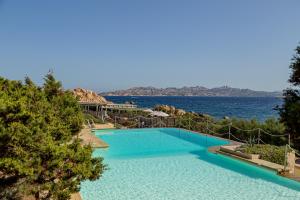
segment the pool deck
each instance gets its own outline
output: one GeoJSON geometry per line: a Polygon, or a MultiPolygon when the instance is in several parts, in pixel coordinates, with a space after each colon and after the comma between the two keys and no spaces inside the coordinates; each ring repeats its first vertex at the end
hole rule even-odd
{"type": "MultiPolygon", "coordinates": [[[[273,170],[277,172],[282,172],[284,170],[284,166],[264,160],[258,158],[254,158],[250,159],[251,158],[245,158],[241,156],[230,153],[230,151],[225,151],[220,148],[219,149],[217,152],[218,153],[235,158],[240,160],[245,161],[251,164],[253,164],[267,168],[271,170],[273,170]]],[[[221,147],[224,148],[224,146],[221,147]]],[[[226,146],[229,147],[231,146],[226,146]]]]}
{"type": "Polygon", "coordinates": [[[181,129],[197,134],[204,135],[208,137],[212,137],[224,140],[228,140],[229,144],[218,146],[212,146],[207,150],[213,153],[220,154],[249,163],[258,166],[263,167],[270,170],[276,171],[279,176],[281,176],[300,182],[300,165],[295,167],[295,172],[294,174],[290,174],[286,172],[284,172],[284,166],[264,160],[257,158],[248,159],[240,156],[235,155],[231,153],[222,151],[219,149],[222,147],[228,148],[230,149],[237,146],[237,145],[241,145],[244,143],[238,142],[224,138],[218,136],[201,133],[184,129],[181,129]]]}
{"type": "Polygon", "coordinates": [[[208,151],[213,152],[211,153],[217,153],[221,154],[237,159],[256,165],[264,167],[275,171],[280,172],[284,170],[284,166],[278,164],[263,160],[256,158],[258,159],[250,159],[244,158],[240,156],[235,155],[231,153],[229,152],[231,151],[226,151],[226,152],[221,150],[221,147],[223,147],[227,149],[232,150],[236,147],[239,146],[241,146],[243,143],[216,136],[197,132],[188,130],[185,130],[196,134],[204,135],[208,137],[214,137],[219,139],[226,140],[230,143],[229,144],[218,146],[213,146],[208,149],[208,151]]]}
{"type": "MultiPolygon", "coordinates": [[[[82,200],[81,196],[79,192],[71,194],[71,198],[69,199],[74,200],[82,200]]],[[[32,195],[27,196],[21,197],[21,200],[36,200],[36,198],[32,195]]]]}
{"type": "Polygon", "coordinates": [[[79,192],[77,193],[72,194],[70,199],[73,200],[82,200],[80,193],[79,192]]]}
{"type": "Polygon", "coordinates": [[[215,153],[219,153],[233,158],[246,162],[247,162],[250,164],[252,164],[266,168],[270,170],[276,171],[278,175],[300,182],[300,169],[296,167],[295,168],[295,172],[294,174],[290,174],[287,170],[289,169],[287,167],[285,171],[284,168],[284,166],[264,160],[260,159],[248,159],[229,153],[220,150],[215,153]]]}
{"type": "MultiPolygon", "coordinates": [[[[108,148],[109,146],[109,145],[99,138],[95,136],[90,128],[84,127],[79,134],[79,138],[82,140],[82,144],[84,145],[88,145],[89,144],[94,148],[108,148]]],[[[98,127],[107,127],[101,124],[99,125],[95,125],[98,127]]]]}
{"type": "Polygon", "coordinates": [[[300,182],[300,167],[296,166],[295,168],[295,172],[294,174],[290,174],[288,171],[288,168],[284,169],[284,166],[264,160],[257,158],[246,158],[242,156],[236,155],[235,153],[231,153],[230,150],[232,150],[238,145],[234,143],[231,143],[231,144],[219,146],[214,146],[209,148],[209,151],[213,153],[220,154],[249,163],[255,165],[266,168],[270,170],[276,171],[279,176],[281,176],[300,182]],[[224,151],[224,149],[228,149],[230,151],[224,151]]]}
{"type": "Polygon", "coordinates": [[[103,124],[95,124],[93,128],[93,129],[97,130],[98,129],[114,129],[115,128],[114,124],[110,123],[107,123],[103,124]]]}

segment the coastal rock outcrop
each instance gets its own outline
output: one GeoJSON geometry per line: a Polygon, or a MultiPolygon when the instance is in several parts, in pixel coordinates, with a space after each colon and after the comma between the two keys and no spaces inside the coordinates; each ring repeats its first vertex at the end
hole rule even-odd
{"type": "Polygon", "coordinates": [[[156,106],[155,106],[154,110],[159,111],[165,112],[166,113],[172,116],[181,116],[185,114],[187,112],[182,109],[177,109],[173,106],[165,105],[158,105],[156,106]]]}
{"type": "Polygon", "coordinates": [[[85,89],[81,88],[77,88],[72,91],[75,97],[76,96],[79,100],[81,102],[93,102],[102,104],[106,104],[113,103],[108,101],[105,98],[90,90],[85,89]]]}

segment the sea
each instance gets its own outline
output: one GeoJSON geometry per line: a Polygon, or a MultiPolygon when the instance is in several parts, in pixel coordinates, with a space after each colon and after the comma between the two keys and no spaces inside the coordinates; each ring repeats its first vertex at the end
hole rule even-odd
{"type": "Polygon", "coordinates": [[[115,103],[119,103],[132,102],[141,108],[152,108],[156,105],[170,105],[187,111],[205,114],[208,114],[218,119],[226,117],[232,117],[247,119],[256,119],[260,121],[264,121],[269,118],[278,118],[279,116],[278,112],[275,108],[282,105],[284,99],[275,97],[216,97],[176,96],[105,96],[106,99],[115,103]]]}

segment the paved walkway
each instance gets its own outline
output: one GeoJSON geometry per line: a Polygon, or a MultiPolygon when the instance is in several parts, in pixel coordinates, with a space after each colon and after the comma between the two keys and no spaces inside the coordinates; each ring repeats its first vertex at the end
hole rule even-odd
{"type": "Polygon", "coordinates": [[[78,192],[79,193],[75,193],[71,195],[71,200],[82,200],[80,193],[78,192]]]}
{"type": "Polygon", "coordinates": [[[83,128],[79,134],[79,138],[82,139],[82,144],[85,145],[91,144],[93,148],[106,148],[110,146],[102,140],[91,133],[91,129],[89,128],[84,128],[84,130],[83,128]]]}
{"type": "Polygon", "coordinates": [[[110,123],[106,123],[104,124],[95,124],[93,128],[94,129],[111,129],[115,128],[114,125],[115,124],[110,123]]]}

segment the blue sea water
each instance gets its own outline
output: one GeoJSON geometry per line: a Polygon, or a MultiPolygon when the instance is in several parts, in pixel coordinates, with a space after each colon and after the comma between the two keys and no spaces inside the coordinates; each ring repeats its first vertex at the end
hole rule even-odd
{"type": "Polygon", "coordinates": [[[278,111],[273,109],[277,106],[281,106],[283,101],[281,98],[269,97],[183,97],[165,96],[161,97],[137,96],[108,96],[107,99],[116,103],[123,103],[127,101],[132,101],[140,107],[151,108],[158,104],[163,104],[170,105],[189,111],[195,111],[193,112],[208,114],[217,118],[223,118],[224,116],[235,117],[246,119],[251,119],[255,118],[261,121],[271,117],[278,118],[278,111]]]}
{"type": "Polygon", "coordinates": [[[118,130],[96,131],[96,136],[101,138],[111,146],[107,150],[99,149],[95,150],[93,156],[103,156],[108,168],[100,179],[95,181],[87,181],[83,182],[80,192],[84,200],[96,200],[100,199],[111,200],[222,200],[300,200],[300,183],[278,176],[275,172],[218,154],[208,152],[208,147],[217,145],[228,144],[226,140],[193,133],[183,130],[172,128],[161,128],[159,129],[140,129],[118,130]]]}

